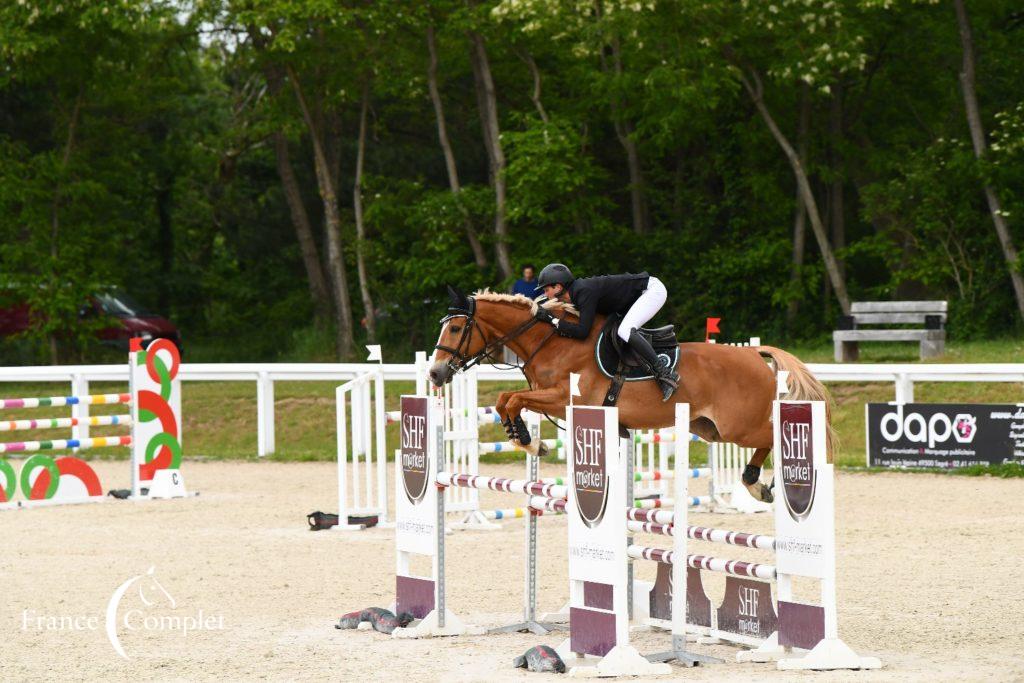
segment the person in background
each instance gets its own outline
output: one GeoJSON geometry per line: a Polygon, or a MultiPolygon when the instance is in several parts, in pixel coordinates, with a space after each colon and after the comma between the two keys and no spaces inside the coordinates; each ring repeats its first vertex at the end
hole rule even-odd
{"type": "Polygon", "coordinates": [[[520,294],[532,299],[537,296],[536,288],[537,286],[535,271],[535,267],[531,264],[524,264],[522,271],[522,277],[516,280],[511,291],[512,294],[520,294]]]}

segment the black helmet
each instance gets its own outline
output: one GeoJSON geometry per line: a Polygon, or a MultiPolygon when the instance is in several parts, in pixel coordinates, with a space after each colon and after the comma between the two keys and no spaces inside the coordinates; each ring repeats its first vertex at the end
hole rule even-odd
{"type": "Polygon", "coordinates": [[[566,287],[572,283],[575,279],[568,267],[563,264],[557,263],[553,263],[544,267],[538,278],[538,285],[535,291],[540,291],[545,287],[550,285],[561,284],[566,287]]]}

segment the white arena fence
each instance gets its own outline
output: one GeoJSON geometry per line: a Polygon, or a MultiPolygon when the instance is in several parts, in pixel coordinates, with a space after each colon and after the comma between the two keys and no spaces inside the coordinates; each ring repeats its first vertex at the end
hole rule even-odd
{"type": "MultiPolygon", "coordinates": [[[[307,381],[346,382],[366,373],[380,370],[386,383],[416,381],[417,365],[411,363],[182,363],[179,378],[183,382],[251,382],[256,384],[257,452],[259,456],[272,455],[276,449],[274,397],[275,383],[281,381],[307,381]]],[[[1024,383],[1024,363],[986,363],[926,364],[920,363],[860,364],[808,363],[808,367],[818,380],[828,383],[890,383],[894,385],[893,400],[898,403],[914,402],[914,385],[921,382],[1002,383],[1024,383]]],[[[107,365],[25,366],[0,368],[0,383],[54,383],[68,385],[70,395],[87,395],[92,382],[128,382],[128,370],[122,364],[107,365]]],[[[518,370],[482,365],[478,371],[478,382],[522,382],[522,375],[518,370]]],[[[82,420],[70,428],[70,438],[80,439],[89,437],[88,420],[82,420]]],[[[89,405],[79,405],[72,408],[72,417],[89,418],[89,405]]],[[[61,394],[63,390],[57,389],[44,393],[61,394]]]]}

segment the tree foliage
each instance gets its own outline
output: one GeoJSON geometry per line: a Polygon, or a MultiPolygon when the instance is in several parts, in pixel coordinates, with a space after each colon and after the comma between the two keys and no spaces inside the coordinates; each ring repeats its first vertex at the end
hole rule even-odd
{"type": "Polygon", "coordinates": [[[972,147],[961,92],[961,41],[952,3],[903,0],[740,0],[490,0],[374,3],[349,0],[13,0],[0,7],[0,298],[29,303],[36,314],[29,338],[40,360],[90,358],[96,324],[79,316],[83,300],[103,286],[120,285],[180,325],[192,359],[337,358],[359,348],[371,316],[391,358],[431,346],[435,320],[443,311],[443,285],[506,288],[500,262],[505,249],[515,265],[563,260],[581,275],[648,269],[669,284],[665,319],[679,323],[682,338],[699,339],[705,316],[723,317],[727,337],[758,335],[773,341],[824,338],[836,323],[838,281],[853,299],[930,298],[950,300],[953,336],[984,336],[1020,332],[1008,267],[990,216],[983,188],[992,188],[1017,249],[1024,245],[1024,20],[1013,0],[979,0],[967,6],[973,31],[977,97],[989,149],[981,156],[972,147]],[[363,173],[356,187],[360,113],[367,107],[363,173]],[[437,102],[430,98],[428,32],[435,42],[437,102]],[[450,159],[439,141],[439,110],[447,133],[450,159]],[[359,269],[372,296],[360,298],[359,269]],[[494,104],[500,138],[491,140],[494,104]],[[357,238],[357,191],[363,238],[357,238]],[[797,194],[802,173],[810,193],[797,194]],[[824,248],[836,255],[832,273],[824,248]]]}

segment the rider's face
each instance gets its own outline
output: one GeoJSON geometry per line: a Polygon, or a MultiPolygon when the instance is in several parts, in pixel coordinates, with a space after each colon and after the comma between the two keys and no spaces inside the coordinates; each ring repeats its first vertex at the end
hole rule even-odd
{"type": "Polygon", "coordinates": [[[543,291],[545,295],[548,299],[553,300],[559,298],[564,292],[564,287],[560,284],[555,284],[553,285],[549,285],[544,287],[543,291]]]}

